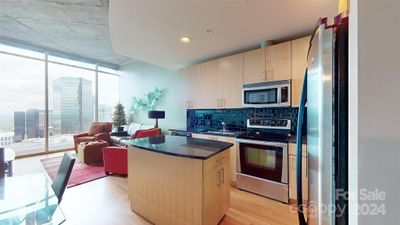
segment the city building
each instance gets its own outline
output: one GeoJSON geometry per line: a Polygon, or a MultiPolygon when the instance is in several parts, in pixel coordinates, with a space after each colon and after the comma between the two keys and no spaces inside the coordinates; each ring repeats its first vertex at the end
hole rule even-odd
{"type": "Polygon", "coordinates": [[[0,129],[0,146],[4,147],[12,145],[14,142],[14,133],[12,132],[2,132],[0,129]]]}
{"type": "Polygon", "coordinates": [[[94,105],[93,107],[94,99],[92,89],[92,82],[86,79],[74,77],[61,77],[53,81],[53,117],[53,134],[64,134],[80,132],[88,129],[94,118],[94,105]]]}
{"type": "Polygon", "coordinates": [[[39,110],[37,109],[28,109],[26,112],[26,127],[27,139],[33,138],[37,138],[41,136],[39,130],[39,110]]]}
{"type": "Polygon", "coordinates": [[[17,111],[19,112],[14,112],[14,141],[17,143],[23,141],[25,137],[25,112],[17,111]]]}

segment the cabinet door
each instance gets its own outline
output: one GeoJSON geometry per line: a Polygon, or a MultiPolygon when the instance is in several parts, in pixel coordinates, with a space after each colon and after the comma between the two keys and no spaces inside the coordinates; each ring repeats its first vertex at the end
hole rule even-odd
{"type": "Polygon", "coordinates": [[[291,41],[286,42],[279,44],[274,45],[266,47],[266,64],[267,80],[269,81],[278,80],[282,80],[291,79],[291,41]]]}
{"type": "Polygon", "coordinates": [[[225,142],[232,143],[233,145],[229,150],[230,168],[230,179],[232,184],[235,185],[236,183],[236,169],[237,151],[237,144],[235,138],[227,137],[219,137],[221,136],[217,137],[217,140],[225,142]]]}
{"type": "Polygon", "coordinates": [[[182,92],[181,93],[180,98],[181,96],[180,103],[180,108],[182,109],[186,109],[190,108],[189,89],[189,67],[187,67],[179,70],[180,83],[182,92]]]}
{"type": "Polygon", "coordinates": [[[198,108],[216,108],[217,106],[218,92],[219,83],[217,67],[217,61],[213,60],[214,61],[210,61],[200,64],[201,70],[201,75],[200,73],[201,81],[200,80],[199,84],[201,87],[200,93],[195,93],[199,96],[199,100],[198,98],[199,104],[195,107],[198,108]]]}
{"type": "Polygon", "coordinates": [[[244,65],[243,69],[244,73],[244,84],[262,82],[266,81],[266,50],[265,48],[262,48],[258,49],[247,52],[244,53],[244,65]]]}
{"type": "Polygon", "coordinates": [[[243,74],[243,54],[238,54],[231,56],[225,57],[217,60],[217,71],[219,81],[218,82],[218,88],[219,103],[217,106],[220,108],[238,108],[242,106],[242,96],[243,74]]]}
{"type": "Polygon", "coordinates": [[[304,79],[304,73],[308,63],[307,60],[307,56],[309,45],[310,40],[311,36],[309,36],[301,38],[292,41],[292,106],[294,107],[298,107],[299,105],[302,88],[303,83],[304,79]]]}
{"type": "MultiPolygon", "coordinates": [[[[289,155],[289,184],[289,198],[295,200],[297,200],[297,182],[296,173],[297,169],[296,162],[296,157],[298,156],[293,155],[289,155]]],[[[303,201],[307,201],[308,199],[308,158],[306,157],[302,157],[302,173],[303,197],[303,201]]]]}
{"type": "Polygon", "coordinates": [[[229,176],[230,178],[230,166],[229,159],[225,159],[224,165],[220,172],[221,176],[220,189],[220,220],[228,210],[230,206],[230,200],[231,188],[230,181],[229,176]]]}
{"type": "Polygon", "coordinates": [[[196,64],[189,67],[189,74],[188,83],[189,83],[188,87],[188,92],[190,108],[198,108],[198,106],[200,102],[202,97],[201,94],[202,90],[201,83],[202,83],[201,72],[200,64],[196,64]]]}
{"type": "Polygon", "coordinates": [[[203,224],[207,225],[210,224],[218,224],[220,217],[220,197],[221,199],[220,192],[220,172],[222,167],[217,168],[217,169],[210,172],[204,176],[204,187],[203,204],[204,202],[203,209],[203,224]]]}

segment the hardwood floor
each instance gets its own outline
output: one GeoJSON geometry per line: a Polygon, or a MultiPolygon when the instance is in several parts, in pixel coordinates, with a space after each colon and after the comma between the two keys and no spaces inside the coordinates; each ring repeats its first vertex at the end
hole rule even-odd
{"type": "MultiPolygon", "coordinates": [[[[61,206],[67,220],[64,225],[146,225],[150,223],[130,210],[129,200],[127,194],[127,177],[109,176],[108,177],[100,179],[67,189],[62,200],[61,206]]],[[[297,214],[291,211],[291,206],[266,198],[233,188],[231,194],[231,206],[224,218],[220,223],[222,225],[293,225],[298,224],[297,219],[297,214]]],[[[15,173],[28,173],[42,170],[41,166],[40,159],[44,157],[54,157],[54,155],[15,160],[15,173]]]]}

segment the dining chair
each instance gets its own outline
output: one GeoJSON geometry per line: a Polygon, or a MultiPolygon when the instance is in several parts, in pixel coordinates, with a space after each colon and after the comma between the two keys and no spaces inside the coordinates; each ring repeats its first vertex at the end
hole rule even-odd
{"type": "Polygon", "coordinates": [[[59,168],[51,186],[56,195],[58,199],[59,204],[60,203],[63,195],[67,186],[73,167],[76,159],[70,156],[69,154],[65,153],[62,160],[59,168]]]}

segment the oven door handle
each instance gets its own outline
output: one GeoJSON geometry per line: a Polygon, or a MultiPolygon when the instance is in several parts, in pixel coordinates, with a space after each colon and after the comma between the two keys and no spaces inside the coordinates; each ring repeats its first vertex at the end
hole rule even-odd
{"type": "Polygon", "coordinates": [[[253,144],[265,146],[280,147],[287,147],[287,143],[270,142],[254,140],[244,139],[239,138],[235,140],[240,144],[242,143],[245,144],[253,144]]]}
{"type": "Polygon", "coordinates": [[[297,167],[296,175],[297,187],[297,205],[299,225],[307,225],[304,215],[303,211],[302,184],[302,149],[303,123],[305,107],[307,100],[307,70],[306,68],[305,73],[300,101],[298,116],[297,125],[296,147],[297,157],[296,161],[297,167]]]}

